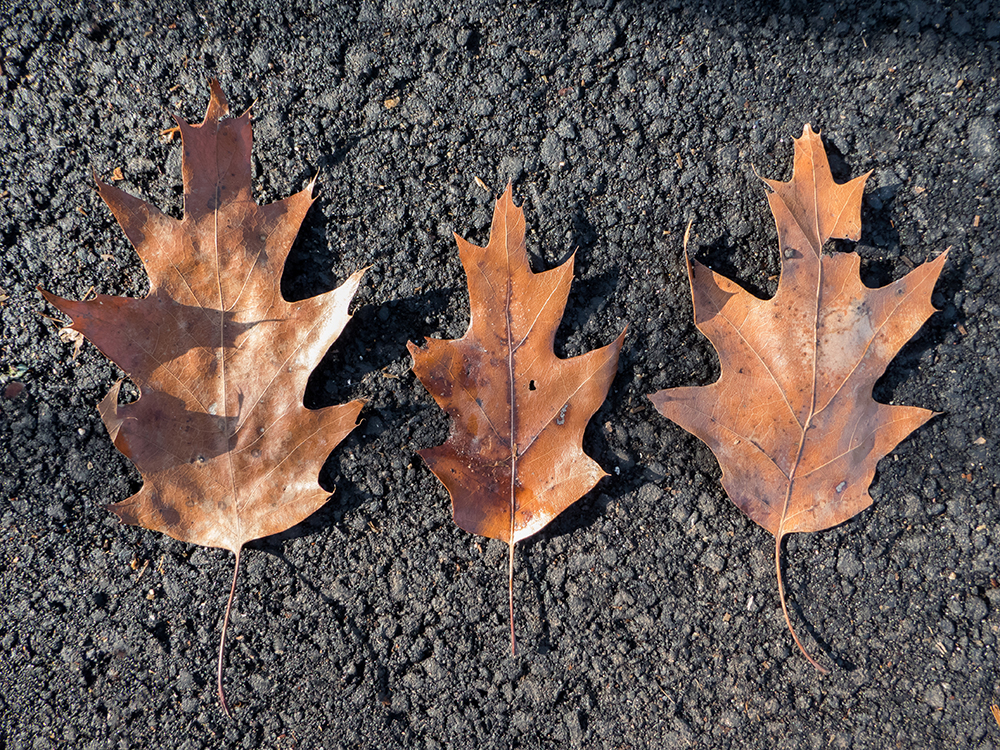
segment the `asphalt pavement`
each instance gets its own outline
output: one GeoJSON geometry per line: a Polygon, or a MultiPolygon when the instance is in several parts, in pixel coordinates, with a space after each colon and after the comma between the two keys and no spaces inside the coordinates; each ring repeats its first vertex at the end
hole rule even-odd
{"type": "Polygon", "coordinates": [[[997,437],[1000,358],[997,171],[1000,167],[1000,12],[995,3],[872,2],[854,5],[805,3],[455,2],[65,3],[46,1],[4,10],[0,110],[0,556],[1,745],[13,750],[135,748],[968,748],[999,748],[997,646],[1000,598],[997,437]],[[200,121],[216,76],[237,113],[253,107],[255,197],[261,203],[284,198],[317,177],[317,195],[281,281],[285,296],[296,300],[326,291],[368,266],[350,324],[311,379],[304,401],[313,408],[364,397],[362,423],[327,461],[320,480],[335,493],[324,509],[286,533],[246,548],[224,671],[234,720],[225,718],[215,696],[215,657],[234,556],[119,523],[103,506],[137,492],[140,474],[113,447],[95,407],[122,374],[91,345],[63,341],[36,286],[73,299],[99,293],[141,297],[149,288],[141,263],[94,189],[93,173],[179,217],[182,207],[179,142],[163,134],[176,116],[200,121]],[[806,122],[821,131],[838,181],[873,170],[864,197],[861,240],[828,248],[859,252],[864,283],[880,286],[952,248],[932,300],[939,310],[901,352],[874,390],[877,400],[940,411],[878,465],[870,508],[833,530],[788,538],[784,561],[791,616],[806,645],[832,672],[822,677],[797,652],[782,618],[773,566],[773,539],[727,500],[710,450],[654,410],[645,396],[661,388],[714,383],[719,358],[694,326],[681,239],[691,220],[691,253],[762,297],[774,293],[780,264],[761,177],[789,179],[793,144],[806,122]],[[576,275],[555,348],[565,358],[603,346],[629,328],[609,398],[588,427],[583,445],[610,476],[515,552],[517,656],[509,655],[506,546],[455,527],[446,491],[414,452],[445,440],[449,420],[411,373],[406,342],[464,334],[469,300],[453,234],[485,245],[494,199],[509,182],[526,215],[529,256],[536,272],[576,255],[576,275]]]}

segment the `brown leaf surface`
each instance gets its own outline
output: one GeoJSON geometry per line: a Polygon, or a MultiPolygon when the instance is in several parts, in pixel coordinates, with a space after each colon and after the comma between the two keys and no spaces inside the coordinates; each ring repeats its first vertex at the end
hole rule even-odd
{"type": "MultiPolygon", "coordinates": [[[[865,288],[859,277],[860,257],[854,253],[821,254],[829,238],[859,239],[860,209],[865,175],[844,184],[834,183],[821,139],[807,124],[801,138],[795,140],[794,174],[791,182],[764,180],[771,189],[768,198],[776,222],[781,256],[781,274],[777,294],[770,300],[759,299],[697,261],[687,260],[697,326],[710,340],[720,356],[721,376],[712,386],[665,389],[649,396],[660,412],[708,444],[721,465],[726,493],[743,512],[776,537],[775,555],[782,604],[788,621],[780,568],[780,544],[786,533],[820,531],[844,522],[872,503],[868,490],[878,461],[934,413],[925,409],[876,403],[871,390],[893,357],[934,311],[929,298],[947,256],[946,252],[894,283],[878,289],[865,288]]],[[[799,642],[789,620],[789,627],[802,652],[821,671],[799,642]]]]}
{"type": "Polygon", "coordinates": [[[555,356],[552,345],[566,304],[573,273],[573,258],[556,268],[537,274],[530,270],[525,243],[524,212],[513,204],[510,184],[496,204],[488,247],[476,247],[456,235],[461,261],[467,277],[471,311],[469,329],[461,340],[428,339],[424,347],[408,344],[415,374],[453,421],[449,438],[443,445],[418,452],[451,494],[455,522],[466,531],[504,541],[509,545],[512,575],[513,544],[534,534],[593,487],[606,473],[582,450],[583,429],[604,400],[615,373],[624,332],[610,345],[565,361],[555,356]]]}
{"type": "Polygon", "coordinates": [[[318,483],[319,469],[331,450],[354,428],[362,401],[310,411],[302,401],[308,377],[349,320],[348,307],[364,272],[357,272],[337,290],[298,302],[288,303],[280,293],[280,279],[286,258],[310,204],[312,185],[288,199],[260,207],[251,195],[251,131],[249,114],[223,120],[229,108],[218,82],[213,80],[211,100],[203,122],[197,126],[178,120],[183,147],[184,219],[170,218],[151,205],[98,180],[99,191],[137,251],[150,277],[150,293],[142,299],[97,295],[93,300],[76,302],[43,291],[46,300],[73,319],[70,328],[83,334],[131,377],[141,391],[138,401],[118,404],[120,381],[99,405],[100,414],[117,448],[133,461],[143,475],[142,489],[125,501],[108,506],[124,522],[160,531],[182,541],[231,550],[238,556],[245,542],[286,530],[315,512],[330,496],[318,483]]]}

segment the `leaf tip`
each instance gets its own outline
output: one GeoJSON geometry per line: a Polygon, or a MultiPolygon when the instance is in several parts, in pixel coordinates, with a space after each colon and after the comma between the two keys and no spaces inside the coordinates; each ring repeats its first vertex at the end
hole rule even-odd
{"type": "Polygon", "coordinates": [[[627,322],[625,326],[616,338],[607,347],[610,355],[614,358],[615,365],[617,366],[617,360],[620,354],[626,336],[628,332],[629,326],[627,322]]]}
{"type": "Polygon", "coordinates": [[[312,178],[306,187],[306,191],[307,190],[311,199],[315,201],[315,197],[313,193],[315,185],[318,179],[320,173],[318,169],[316,173],[312,178]]]}
{"type": "Polygon", "coordinates": [[[229,110],[228,102],[218,79],[214,77],[209,80],[209,84],[211,91],[211,97],[202,125],[211,122],[216,122],[224,116],[228,114],[229,110]]]}
{"type": "Polygon", "coordinates": [[[513,199],[512,182],[508,181],[503,193],[496,201],[495,214],[503,209],[509,208],[516,212],[522,211],[522,206],[514,203],[513,199]]]}
{"type": "Polygon", "coordinates": [[[104,510],[114,514],[122,525],[137,525],[138,521],[132,512],[128,508],[126,503],[120,502],[118,503],[109,503],[101,506],[104,510]]]}

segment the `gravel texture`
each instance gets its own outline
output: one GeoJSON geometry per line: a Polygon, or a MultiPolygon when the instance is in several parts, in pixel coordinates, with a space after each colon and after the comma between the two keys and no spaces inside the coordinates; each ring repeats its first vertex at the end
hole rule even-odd
{"type": "Polygon", "coordinates": [[[0,745],[13,749],[175,747],[568,748],[997,748],[999,589],[995,549],[1000,533],[996,462],[1000,360],[997,172],[1000,167],[1000,14],[995,3],[866,2],[853,9],[815,3],[577,2],[332,2],[139,5],[41,2],[4,13],[0,117],[0,321],[0,528],[2,532],[0,745]],[[74,361],[35,286],[78,299],[89,291],[141,296],[149,285],[136,255],[93,190],[92,170],[178,216],[180,148],[159,135],[175,114],[200,121],[211,76],[219,76],[235,111],[254,105],[256,198],[270,202],[300,189],[319,171],[319,194],[282,280],[287,295],[300,298],[331,289],[359,267],[369,266],[353,320],[312,379],[305,401],[314,407],[364,397],[363,424],[332,454],[321,475],[335,497],[307,523],[248,549],[231,629],[226,679],[236,720],[225,719],[214,695],[214,658],[234,557],[119,524],[102,506],[136,492],[139,474],[112,446],[94,407],[122,374],[87,343],[74,361]],[[792,615],[806,643],[833,671],[820,677],[795,650],[779,610],[770,536],[736,511],[721,489],[717,463],[704,445],[658,415],[644,396],[656,389],[715,381],[719,360],[693,324],[680,240],[690,218],[693,253],[760,294],[774,293],[778,263],[775,233],[758,177],[789,178],[793,141],[807,121],[822,130],[838,180],[873,170],[863,205],[862,277],[881,286],[950,246],[952,253],[933,298],[939,311],[899,355],[875,390],[878,399],[942,412],[879,464],[871,508],[836,529],[787,540],[786,569],[792,615]],[[410,372],[406,341],[464,333],[469,304],[452,232],[484,245],[494,196],[510,179],[525,210],[534,269],[550,268],[577,250],[577,275],[555,346],[562,357],[600,347],[630,326],[616,381],[584,444],[611,476],[516,552],[516,619],[522,654],[509,655],[505,546],[455,528],[446,492],[413,452],[444,440],[448,422],[410,372]]]}

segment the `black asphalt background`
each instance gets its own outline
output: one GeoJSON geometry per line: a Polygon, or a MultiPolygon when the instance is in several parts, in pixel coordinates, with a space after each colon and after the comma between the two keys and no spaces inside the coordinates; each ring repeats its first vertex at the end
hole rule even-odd
{"type": "Polygon", "coordinates": [[[20,396],[0,398],[2,558],[2,745],[11,748],[267,747],[478,748],[995,748],[1000,742],[989,704],[998,702],[997,421],[998,338],[997,203],[1000,14],[992,3],[866,2],[853,9],[815,3],[634,3],[316,2],[296,4],[93,4],[4,11],[0,179],[2,238],[0,385],[24,383],[20,396]],[[140,263],[93,189],[92,170],[177,215],[181,209],[180,148],[157,135],[176,115],[201,120],[211,76],[219,76],[236,112],[254,104],[256,198],[265,203],[299,190],[318,171],[318,194],[282,283],[298,299],[333,288],[357,268],[370,265],[352,322],[315,375],[305,400],[312,407],[366,397],[363,425],[328,460],[323,480],[338,491],[326,508],[286,535],[250,545],[232,624],[226,678],[236,720],[225,720],[214,695],[214,658],[233,557],[118,524],[101,506],[134,493],[139,475],[113,448],[94,407],[121,374],[87,343],[74,362],[35,286],[76,298],[89,291],[140,296],[148,286],[140,263]],[[781,618],[772,563],[772,538],[730,505],[708,448],[658,415],[644,397],[658,388],[713,382],[719,361],[693,325],[681,249],[682,228],[692,218],[694,253],[762,295],[774,292],[778,266],[775,231],[756,175],[788,179],[793,141],[806,121],[822,130],[838,180],[873,170],[863,206],[862,275],[868,285],[884,284],[951,245],[953,251],[933,298],[939,311],[903,351],[875,390],[879,399],[943,412],[879,464],[871,508],[835,530],[788,539],[785,566],[793,616],[807,645],[834,671],[821,679],[797,652],[781,618]],[[517,624],[522,654],[509,656],[504,545],[461,532],[451,521],[447,494],[413,451],[442,442],[448,422],[410,372],[406,341],[465,332],[468,302],[452,232],[485,244],[493,200],[476,178],[498,193],[510,178],[525,210],[534,269],[551,268],[577,249],[577,275],[556,348],[565,357],[605,344],[629,324],[618,376],[586,435],[585,447],[612,475],[516,553],[517,624]]]}

